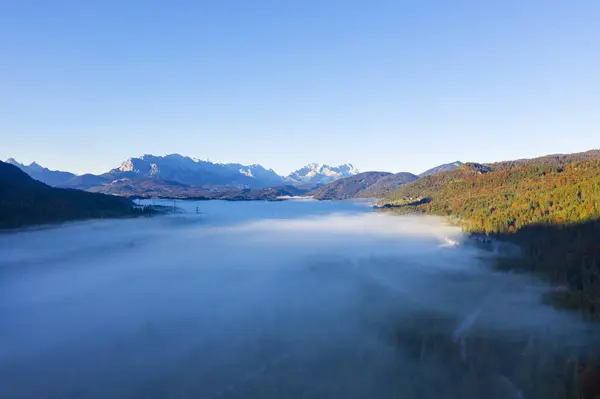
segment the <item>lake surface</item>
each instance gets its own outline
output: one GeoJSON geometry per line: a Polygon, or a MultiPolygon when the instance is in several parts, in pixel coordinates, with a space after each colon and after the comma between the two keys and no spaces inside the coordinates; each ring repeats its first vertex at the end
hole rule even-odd
{"type": "Polygon", "coordinates": [[[432,217],[402,217],[374,211],[363,202],[327,202],[305,201],[265,202],[176,202],[182,213],[143,219],[82,222],[47,229],[0,235],[0,398],[501,398],[561,398],[569,395],[573,373],[567,359],[583,354],[599,331],[573,315],[544,306],[540,297],[549,287],[531,277],[492,271],[494,253],[466,242],[458,229],[432,217]]]}

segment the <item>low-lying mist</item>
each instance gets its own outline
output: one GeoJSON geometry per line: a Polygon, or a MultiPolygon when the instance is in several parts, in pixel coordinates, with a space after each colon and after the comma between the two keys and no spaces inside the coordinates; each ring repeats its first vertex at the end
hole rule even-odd
{"type": "Polygon", "coordinates": [[[532,277],[494,271],[491,266],[495,254],[466,241],[459,230],[434,217],[399,217],[372,211],[362,203],[301,201],[236,203],[212,201],[177,203],[186,212],[146,219],[95,221],[0,235],[0,397],[136,398],[289,397],[322,398],[340,397],[465,398],[559,398],[571,394],[569,358],[583,355],[598,331],[575,316],[546,306],[540,299],[547,286],[532,277]]]}

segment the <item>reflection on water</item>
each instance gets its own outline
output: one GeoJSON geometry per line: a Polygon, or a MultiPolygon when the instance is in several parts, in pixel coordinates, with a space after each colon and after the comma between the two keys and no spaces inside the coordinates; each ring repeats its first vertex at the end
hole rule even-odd
{"type": "Polygon", "coordinates": [[[0,397],[21,398],[59,397],[76,398],[213,398],[349,397],[456,398],[575,398],[576,366],[572,360],[583,355],[597,331],[574,316],[545,306],[539,300],[546,287],[532,278],[489,270],[490,253],[464,242],[458,230],[435,218],[394,216],[372,212],[364,203],[299,201],[279,202],[178,202],[186,213],[148,219],[76,223],[57,228],[0,236],[0,254],[0,397]]]}

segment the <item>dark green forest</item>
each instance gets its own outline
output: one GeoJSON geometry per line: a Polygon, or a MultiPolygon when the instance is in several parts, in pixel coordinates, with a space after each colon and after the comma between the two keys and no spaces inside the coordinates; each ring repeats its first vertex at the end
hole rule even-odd
{"type": "Polygon", "coordinates": [[[142,214],[143,211],[134,209],[133,203],[128,199],[101,194],[89,193],[84,191],[54,188],[33,179],[15,166],[0,162],[0,229],[16,228],[26,226],[85,219],[98,218],[132,217],[142,214]]]}

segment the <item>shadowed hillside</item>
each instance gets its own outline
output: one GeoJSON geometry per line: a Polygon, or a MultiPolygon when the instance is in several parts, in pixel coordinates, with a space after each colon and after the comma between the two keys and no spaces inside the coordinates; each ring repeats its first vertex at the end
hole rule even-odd
{"type": "Polygon", "coordinates": [[[390,175],[388,172],[364,172],[356,175],[340,179],[328,184],[313,191],[308,195],[312,195],[315,199],[329,200],[327,199],[345,199],[354,197],[364,189],[372,185],[381,179],[390,175]]]}
{"type": "Polygon", "coordinates": [[[391,192],[398,189],[400,187],[405,184],[410,183],[418,179],[418,176],[407,172],[399,172],[401,173],[392,174],[384,177],[378,180],[373,184],[358,193],[356,197],[367,198],[382,198],[386,196],[391,192]]]}
{"type": "Polygon", "coordinates": [[[393,174],[388,172],[364,172],[354,176],[343,178],[328,184],[315,190],[310,193],[315,199],[324,200],[338,199],[338,200],[358,197],[359,198],[380,198],[384,197],[390,192],[407,183],[417,180],[418,176],[405,172],[393,174]]]}
{"type": "Polygon", "coordinates": [[[0,228],[14,228],[31,225],[60,222],[79,219],[124,217],[138,215],[131,201],[126,199],[76,190],[71,190],[54,188],[33,179],[15,166],[0,161],[0,228]]]}
{"type": "Polygon", "coordinates": [[[5,162],[14,166],[15,166],[36,180],[40,181],[51,186],[59,186],[64,184],[75,177],[75,175],[69,172],[51,170],[40,165],[35,162],[28,165],[21,164],[11,157],[5,162]]]}
{"type": "Polygon", "coordinates": [[[565,225],[556,225],[536,224],[524,227],[513,233],[494,234],[496,238],[516,244],[521,248],[521,257],[517,260],[501,260],[499,266],[503,268],[522,270],[533,272],[546,278],[559,288],[548,298],[557,306],[579,310],[596,321],[600,321],[600,220],[594,220],[585,223],[565,225]]]}

